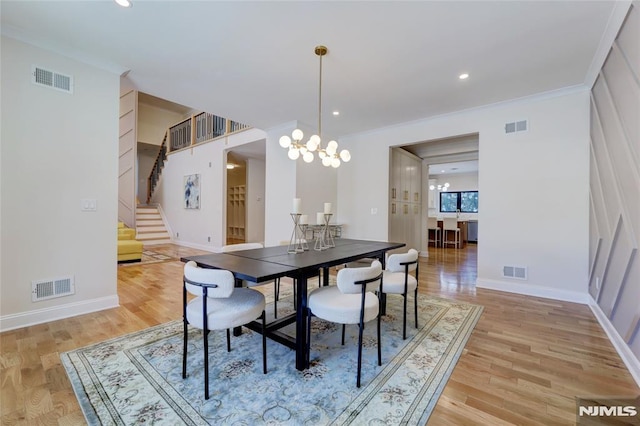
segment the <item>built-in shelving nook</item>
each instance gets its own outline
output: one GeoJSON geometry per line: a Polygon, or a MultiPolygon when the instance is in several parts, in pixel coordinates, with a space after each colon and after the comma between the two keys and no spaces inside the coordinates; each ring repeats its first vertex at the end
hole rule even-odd
{"type": "Polygon", "coordinates": [[[228,244],[242,243],[246,241],[246,190],[247,186],[246,171],[246,161],[236,156],[231,152],[227,154],[227,234],[226,239],[228,244]]]}

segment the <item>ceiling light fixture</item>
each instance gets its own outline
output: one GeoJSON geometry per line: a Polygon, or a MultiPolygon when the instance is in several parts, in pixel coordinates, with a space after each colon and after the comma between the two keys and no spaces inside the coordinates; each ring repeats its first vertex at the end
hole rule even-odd
{"type": "Polygon", "coordinates": [[[459,79],[463,80],[468,78],[469,76],[469,74],[468,73],[464,73],[459,75],[459,79]]]}
{"type": "MultiPolygon", "coordinates": [[[[440,184],[437,185],[437,190],[440,191],[448,191],[450,184],[447,182],[442,185],[440,184]]],[[[433,191],[434,190],[436,189],[436,186],[432,184],[432,185],[429,186],[429,189],[433,191]]]]}
{"type": "Polygon", "coordinates": [[[123,7],[128,8],[132,6],[132,2],[129,0],[115,0],[115,2],[119,5],[123,7]]]}
{"type": "Polygon", "coordinates": [[[300,129],[295,129],[292,133],[291,139],[288,135],[282,136],[279,140],[280,147],[288,148],[288,157],[293,160],[297,160],[302,155],[304,162],[311,163],[314,159],[313,151],[317,151],[323,165],[327,167],[331,166],[335,168],[339,167],[342,161],[347,162],[352,158],[348,150],[342,150],[338,155],[338,144],[334,139],[328,142],[326,148],[322,148],[321,139],[322,95],[322,57],[327,54],[328,50],[326,46],[319,45],[315,47],[315,54],[320,57],[319,65],[319,90],[318,113],[318,133],[311,136],[306,143],[301,143],[304,135],[300,129]]]}

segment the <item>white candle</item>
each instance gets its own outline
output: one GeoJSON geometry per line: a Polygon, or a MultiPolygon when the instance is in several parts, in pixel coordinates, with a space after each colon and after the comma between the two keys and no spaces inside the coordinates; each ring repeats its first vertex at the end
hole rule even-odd
{"type": "Polygon", "coordinates": [[[300,217],[300,219],[299,224],[304,225],[308,224],[308,215],[304,214],[303,213],[300,217]]]}
{"type": "Polygon", "coordinates": [[[299,198],[294,198],[293,201],[293,209],[292,213],[296,214],[300,213],[301,209],[301,199],[299,198]]]}
{"type": "Polygon", "coordinates": [[[330,214],[331,212],[332,204],[330,203],[324,203],[324,213],[326,214],[330,214]]]}
{"type": "Polygon", "coordinates": [[[322,212],[318,212],[317,215],[317,224],[320,225],[324,224],[324,213],[322,212]]]}

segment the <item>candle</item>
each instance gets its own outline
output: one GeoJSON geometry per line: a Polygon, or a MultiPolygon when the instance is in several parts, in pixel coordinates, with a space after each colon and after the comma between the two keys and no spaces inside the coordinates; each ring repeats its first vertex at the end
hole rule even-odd
{"type": "Polygon", "coordinates": [[[326,214],[330,214],[331,212],[332,204],[330,203],[324,203],[324,213],[326,214]]]}
{"type": "Polygon", "coordinates": [[[324,224],[324,213],[322,212],[318,212],[317,215],[317,224],[320,225],[324,224]]]}
{"type": "Polygon", "coordinates": [[[294,198],[293,201],[293,209],[292,213],[297,214],[299,214],[301,210],[301,199],[299,198],[294,198]]]}
{"type": "Polygon", "coordinates": [[[299,225],[304,225],[308,224],[308,215],[304,214],[303,213],[300,217],[299,225]]]}

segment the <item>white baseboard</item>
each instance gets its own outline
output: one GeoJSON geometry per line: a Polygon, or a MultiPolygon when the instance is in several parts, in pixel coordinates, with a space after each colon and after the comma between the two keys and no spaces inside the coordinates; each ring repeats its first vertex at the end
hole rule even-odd
{"type": "Polygon", "coordinates": [[[119,299],[117,295],[71,303],[35,310],[2,316],[0,316],[0,332],[6,331],[67,318],[79,315],[90,313],[107,309],[119,307],[119,299]]]}
{"type": "Polygon", "coordinates": [[[589,306],[611,342],[627,367],[639,387],[640,385],[640,361],[632,352],[628,345],[619,334],[611,322],[594,299],[590,295],[590,301],[589,306]]]}
{"type": "Polygon", "coordinates": [[[215,252],[220,252],[222,248],[217,248],[205,245],[187,242],[183,241],[173,240],[172,243],[180,246],[198,249],[214,253],[215,252]]]}
{"type": "Polygon", "coordinates": [[[501,291],[526,295],[538,297],[584,304],[589,304],[590,295],[587,292],[583,293],[571,291],[561,290],[554,288],[528,284],[511,281],[481,279],[477,279],[476,287],[481,288],[501,291]]]}

